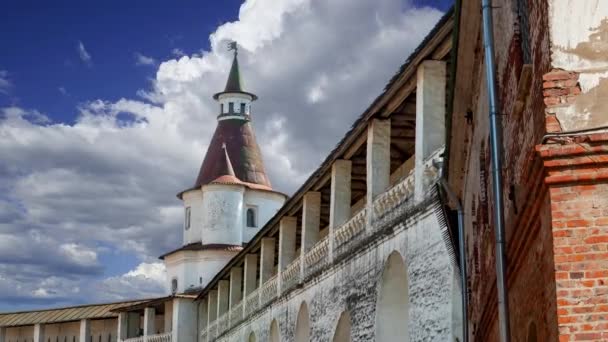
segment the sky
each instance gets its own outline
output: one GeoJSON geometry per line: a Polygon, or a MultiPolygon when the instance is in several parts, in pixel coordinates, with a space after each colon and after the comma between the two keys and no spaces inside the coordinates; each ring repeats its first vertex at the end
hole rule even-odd
{"type": "Polygon", "coordinates": [[[312,0],[182,1],[175,3],[157,0],[146,2],[145,8],[133,2],[23,1],[0,4],[0,236],[0,312],[149,297],[165,294],[164,267],[158,256],[181,245],[182,207],[175,194],[193,184],[215,125],[219,108],[210,96],[224,87],[231,59],[226,43],[235,39],[240,45],[239,58],[245,89],[260,96],[252,107],[253,124],[273,188],[291,194],[322,161],[448,8],[451,0],[312,0]]]}

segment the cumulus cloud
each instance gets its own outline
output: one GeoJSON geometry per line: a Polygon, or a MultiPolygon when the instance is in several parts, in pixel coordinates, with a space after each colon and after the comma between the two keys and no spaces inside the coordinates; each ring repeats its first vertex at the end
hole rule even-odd
{"type": "Polygon", "coordinates": [[[101,283],[96,286],[96,290],[103,294],[102,299],[114,301],[135,298],[149,298],[163,294],[165,291],[165,278],[166,274],[164,264],[158,262],[153,263],[141,263],[134,269],[122,275],[104,279],[101,283]]]}
{"type": "MultiPolygon", "coordinates": [[[[215,126],[219,106],[210,97],[224,86],[231,61],[231,53],[226,50],[226,43],[234,39],[240,43],[239,57],[246,89],[260,96],[252,109],[253,123],[271,181],[277,190],[290,193],[299,186],[382,89],[385,84],[442,14],[433,8],[416,8],[400,0],[358,1],[259,0],[245,2],[240,8],[238,21],[223,24],[209,37],[211,48],[196,55],[182,55],[160,62],[151,88],[138,91],[139,99],[124,98],[114,102],[94,99],[79,106],[77,119],[71,124],[49,122],[39,111],[13,107],[3,109],[0,118],[0,216],[0,232],[9,242],[0,247],[0,299],[62,302],[66,297],[76,301],[149,296],[163,291],[162,274],[155,257],[180,245],[182,208],[174,194],[192,185],[215,126]],[[107,247],[136,257],[141,265],[120,276],[101,278],[100,254],[107,253],[107,247]],[[58,278],[56,282],[40,288],[32,286],[51,275],[58,278]],[[37,236],[35,248],[44,252],[38,253],[27,246],[32,236],[37,236]],[[94,279],[94,293],[85,292],[94,279]],[[83,274],[83,268],[97,271],[83,274]]],[[[91,58],[80,41],[79,54],[90,63],[91,58]]]]}
{"type": "Polygon", "coordinates": [[[89,66],[93,65],[92,64],[92,58],[90,54],[86,49],[82,41],[78,41],[77,48],[78,55],[82,62],[89,66]]]}
{"type": "Polygon", "coordinates": [[[156,60],[154,58],[147,56],[144,55],[140,53],[135,53],[134,58],[135,56],[135,64],[139,66],[152,66],[156,64],[156,60]]]}

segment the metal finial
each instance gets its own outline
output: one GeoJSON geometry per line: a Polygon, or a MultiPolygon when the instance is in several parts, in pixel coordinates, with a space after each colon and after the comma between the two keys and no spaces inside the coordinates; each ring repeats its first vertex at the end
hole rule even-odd
{"type": "Polygon", "coordinates": [[[228,43],[228,50],[230,51],[234,51],[234,54],[237,55],[238,53],[238,46],[236,41],[232,41],[228,43]]]}

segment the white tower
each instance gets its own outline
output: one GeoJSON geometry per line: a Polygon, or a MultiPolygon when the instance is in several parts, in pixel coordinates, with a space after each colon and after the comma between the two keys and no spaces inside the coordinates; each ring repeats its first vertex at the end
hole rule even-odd
{"type": "Polygon", "coordinates": [[[234,52],[234,58],[226,86],[224,91],[213,96],[221,105],[216,130],[211,140],[194,186],[178,194],[184,205],[183,246],[162,256],[167,270],[167,285],[172,293],[183,293],[197,290],[207,284],[216,274],[267,222],[282,206],[286,198],[284,194],[274,191],[266,175],[261,153],[257,144],[251,123],[250,106],[257,96],[242,89],[236,43],[232,43],[231,48],[234,52]]]}

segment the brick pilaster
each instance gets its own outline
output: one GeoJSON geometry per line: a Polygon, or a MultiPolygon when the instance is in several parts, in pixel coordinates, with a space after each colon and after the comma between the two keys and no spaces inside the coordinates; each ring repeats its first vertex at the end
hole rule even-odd
{"type": "Polygon", "coordinates": [[[552,222],[553,248],[555,267],[556,299],[560,341],[608,341],[608,133],[568,138],[560,138],[561,142],[536,146],[546,169],[545,179],[550,191],[552,222]]]}

